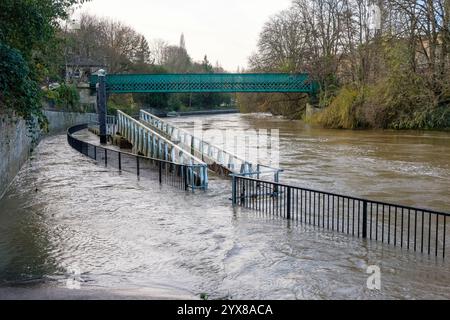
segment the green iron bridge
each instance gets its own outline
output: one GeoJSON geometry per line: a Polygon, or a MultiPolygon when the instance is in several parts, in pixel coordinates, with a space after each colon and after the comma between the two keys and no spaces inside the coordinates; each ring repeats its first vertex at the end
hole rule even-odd
{"type": "MultiPolygon", "coordinates": [[[[213,74],[114,74],[106,75],[105,79],[106,89],[108,93],[204,93],[218,92],[225,93],[250,92],[273,93],[277,92],[292,93],[306,93],[312,95],[316,94],[318,90],[318,86],[316,82],[310,79],[308,74],[265,73],[236,74],[229,73],[217,73],[213,74]]],[[[90,84],[93,89],[99,81],[98,76],[95,75],[90,77],[90,84]]]]}
{"type": "MultiPolygon", "coordinates": [[[[109,74],[108,76],[104,70],[99,70],[98,75],[91,76],[90,81],[91,88],[96,89],[98,106],[100,142],[104,145],[107,141],[107,104],[108,94],[145,93],[204,93],[219,92],[226,93],[249,92],[256,92],[273,93],[277,92],[290,93],[305,93],[313,96],[317,91],[318,87],[316,82],[312,80],[308,74],[302,73],[254,73],[242,74],[224,73],[202,74],[109,74]]],[[[243,173],[248,173],[252,171],[249,165],[242,163],[243,173]]],[[[229,170],[230,166],[224,166],[225,170],[229,170]]]]}
{"type": "MultiPolygon", "coordinates": [[[[317,90],[317,83],[309,78],[308,74],[301,73],[297,74],[277,73],[259,73],[239,74],[225,73],[203,74],[114,74],[106,75],[105,70],[100,70],[97,75],[91,76],[90,81],[91,87],[97,91],[97,95],[99,119],[100,142],[104,145],[107,141],[107,114],[106,109],[108,94],[145,93],[203,93],[220,92],[225,93],[248,92],[258,92],[273,93],[277,92],[292,93],[305,93],[313,96],[317,90]]],[[[241,173],[248,173],[253,172],[250,165],[244,162],[240,165],[243,168],[241,173]]],[[[225,165],[224,169],[229,170],[231,166],[225,165]]],[[[136,130],[137,127],[131,130],[136,130]]]]}

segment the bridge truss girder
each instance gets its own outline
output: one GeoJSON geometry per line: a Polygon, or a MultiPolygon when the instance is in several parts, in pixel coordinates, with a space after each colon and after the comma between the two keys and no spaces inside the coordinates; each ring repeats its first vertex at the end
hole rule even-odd
{"type": "MultiPolygon", "coordinates": [[[[112,74],[106,76],[106,89],[108,93],[195,93],[218,92],[226,93],[249,92],[264,92],[268,93],[285,92],[315,94],[317,90],[317,86],[315,82],[311,80],[308,74],[284,74],[280,73],[254,74],[238,74],[225,73],[221,74],[130,74],[122,75],[112,74]]],[[[92,87],[95,87],[98,80],[98,76],[92,76],[90,80],[92,87]]]]}

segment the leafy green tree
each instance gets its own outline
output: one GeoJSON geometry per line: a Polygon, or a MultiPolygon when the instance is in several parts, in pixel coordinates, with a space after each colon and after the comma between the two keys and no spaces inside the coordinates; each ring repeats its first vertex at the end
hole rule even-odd
{"type": "Polygon", "coordinates": [[[30,114],[40,115],[40,91],[36,82],[32,80],[27,62],[19,51],[4,44],[0,43],[0,107],[13,107],[16,112],[21,116],[24,116],[26,120],[31,120],[30,114]]]}
{"type": "Polygon", "coordinates": [[[45,54],[55,49],[55,41],[57,32],[60,28],[60,22],[68,18],[70,8],[74,5],[86,2],[86,0],[1,0],[0,5],[0,71],[1,79],[0,108],[16,111],[19,115],[30,121],[37,116],[41,124],[46,122],[40,110],[41,105],[39,83],[43,81],[44,77],[49,75],[51,62],[45,58],[45,54]]]}

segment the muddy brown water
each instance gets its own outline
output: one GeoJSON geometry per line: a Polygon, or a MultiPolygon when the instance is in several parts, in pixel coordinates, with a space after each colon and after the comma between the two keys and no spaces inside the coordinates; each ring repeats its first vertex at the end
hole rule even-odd
{"type": "MultiPolygon", "coordinates": [[[[136,178],[133,174],[103,167],[73,150],[67,144],[65,135],[55,135],[43,139],[0,203],[0,294],[8,296],[8,287],[33,288],[33,298],[47,287],[66,288],[74,277],[83,290],[104,290],[134,292],[151,292],[150,288],[163,288],[177,296],[209,294],[211,298],[252,299],[363,299],[450,298],[450,262],[375,243],[369,242],[240,209],[230,207],[230,182],[212,175],[208,192],[184,193],[167,186],[160,186],[154,181],[136,178]],[[381,268],[381,291],[367,289],[367,267],[376,264],[381,268]]],[[[297,121],[289,121],[266,115],[235,115],[201,117],[206,136],[217,134],[211,129],[280,129],[280,165],[284,170],[282,181],[316,189],[450,212],[450,134],[437,132],[345,131],[314,128],[297,121]]],[[[169,119],[186,128],[192,128],[193,117],[169,119]]]]}

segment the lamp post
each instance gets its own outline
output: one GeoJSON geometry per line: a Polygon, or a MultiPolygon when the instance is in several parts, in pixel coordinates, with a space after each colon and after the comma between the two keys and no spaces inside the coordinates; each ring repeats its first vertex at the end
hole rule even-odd
{"type": "MultiPolygon", "coordinates": [[[[73,31],[77,31],[81,29],[76,19],[71,19],[70,21],[66,21],[65,25],[64,34],[64,53],[65,73],[65,82],[68,83],[70,79],[69,75],[68,74],[68,38],[69,26],[71,27],[70,30],[73,31]]],[[[72,11],[71,16],[73,13],[72,11]]]]}
{"type": "Polygon", "coordinates": [[[98,114],[100,142],[102,144],[106,144],[107,142],[106,118],[107,113],[106,104],[106,71],[102,69],[98,71],[98,85],[97,92],[98,110],[98,114]]]}

